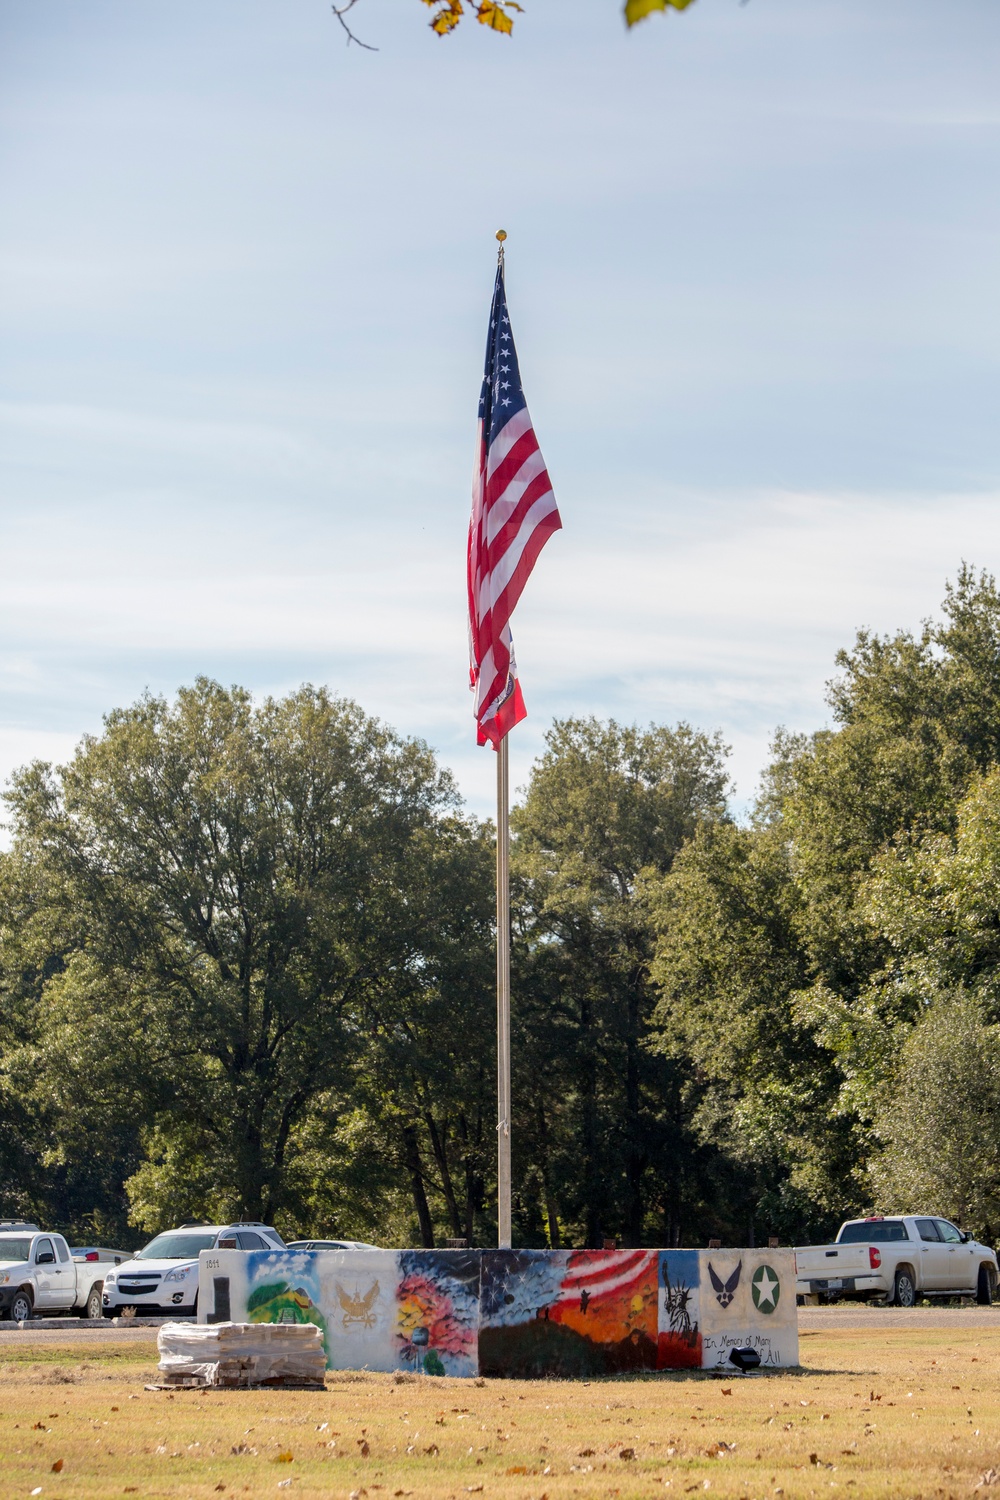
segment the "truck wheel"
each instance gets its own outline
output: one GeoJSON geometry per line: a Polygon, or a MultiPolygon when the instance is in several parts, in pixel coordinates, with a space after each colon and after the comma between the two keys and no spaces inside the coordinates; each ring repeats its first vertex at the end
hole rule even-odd
{"type": "Polygon", "coordinates": [[[103,1288],[103,1282],[97,1282],[91,1289],[84,1308],[83,1316],[91,1320],[96,1320],[102,1318],[103,1314],[102,1296],[103,1288]]]}
{"type": "Polygon", "coordinates": [[[30,1292],[24,1289],[19,1289],[15,1294],[10,1305],[10,1316],[12,1321],[19,1322],[30,1320],[32,1314],[32,1300],[30,1292]]]}
{"type": "Polygon", "coordinates": [[[991,1267],[984,1262],[979,1268],[978,1275],[976,1300],[979,1305],[991,1306],[993,1302],[995,1286],[991,1267]]]}
{"type": "Polygon", "coordinates": [[[912,1308],[916,1301],[916,1290],[913,1275],[908,1267],[899,1267],[896,1272],[894,1284],[893,1302],[897,1306],[905,1308],[912,1308]]]}

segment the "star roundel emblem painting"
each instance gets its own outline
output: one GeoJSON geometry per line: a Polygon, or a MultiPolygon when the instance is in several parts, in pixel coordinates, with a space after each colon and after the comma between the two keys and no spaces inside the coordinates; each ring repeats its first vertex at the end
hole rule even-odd
{"type": "Polygon", "coordinates": [[[754,1304],[758,1311],[764,1314],[771,1314],[776,1310],[780,1295],[780,1280],[773,1268],[766,1264],[762,1264],[756,1269],[751,1281],[751,1291],[754,1304]]]}

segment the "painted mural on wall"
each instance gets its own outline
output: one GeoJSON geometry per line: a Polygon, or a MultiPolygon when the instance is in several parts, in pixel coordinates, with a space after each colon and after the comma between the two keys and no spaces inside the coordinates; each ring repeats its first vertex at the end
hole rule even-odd
{"type": "Polygon", "coordinates": [[[760,1354],[762,1366],[782,1367],[798,1362],[798,1326],[795,1293],[794,1251],[786,1250],[731,1250],[700,1253],[700,1294],[702,1313],[702,1367],[728,1365],[730,1351],[737,1346],[752,1346],[760,1354]]]}
{"type": "Polygon", "coordinates": [[[396,1310],[395,1335],[398,1352],[406,1368],[430,1374],[473,1375],[478,1373],[479,1308],[480,1293],[480,1255],[472,1251],[404,1251],[399,1253],[399,1277],[395,1289],[396,1310]]]}
{"type": "Polygon", "coordinates": [[[480,1252],[459,1251],[322,1251],[270,1252],[216,1251],[202,1257],[200,1308],[212,1319],[217,1302],[216,1286],[220,1277],[227,1282],[228,1316],[253,1322],[313,1322],[322,1327],[329,1368],[421,1371],[428,1374],[475,1375],[478,1370],[480,1252]]]}
{"type": "Polygon", "coordinates": [[[659,1253],[659,1283],[660,1289],[657,1348],[657,1369],[701,1368],[703,1354],[700,1319],[700,1276],[698,1251],[677,1249],[659,1253]]]}
{"type": "Polygon", "coordinates": [[[703,1368],[726,1364],[733,1347],[749,1344],[757,1349],[765,1366],[794,1365],[798,1360],[794,1259],[792,1251],[623,1250],[619,1251],[384,1250],[251,1252],[225,1251],[202,1252],[198,1315],[210,1321],[311,1322],[322,1328],[329,1368],[418,1371],[426,1374],[590,1377],[636,1370],[703,1368]]]}
{"type": "Polygon", "coordinates": [[[537,1251],[483,1251],[480,1323],[480,1367],[483,1374],[531,1376],[546,1374],[581,1376],[655,1367],[657,1340],[657,1251],[537,1251]]]}

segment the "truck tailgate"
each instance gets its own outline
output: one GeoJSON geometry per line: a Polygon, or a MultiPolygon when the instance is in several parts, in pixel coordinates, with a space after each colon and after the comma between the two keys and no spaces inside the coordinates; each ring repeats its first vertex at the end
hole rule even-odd
{"type": "Polygon", "coordinates": [[[827,1284],[829,1290],[836,1290],[834,1283],[857,1277],[870,1277],[874,1274],[870,1262],[868,1245],[852,1243],[795,1248],[797,1283],[810,1282],[821,1281],[827,1284]]]}

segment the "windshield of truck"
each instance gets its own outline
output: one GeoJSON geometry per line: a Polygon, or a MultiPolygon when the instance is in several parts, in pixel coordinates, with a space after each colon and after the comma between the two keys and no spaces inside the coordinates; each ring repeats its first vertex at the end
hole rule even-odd
{"type": "Polygon", "coordinates": [[[31,1238],[8,1238],[0,1235],[0,1261],[27,1262],[30,1256],[31,1238]]]}
{"type": "Polygon", "coordinates": [[[200,1251],[213,1248],[217,1234],[213,1231],[206,1233],[166,1233],[157,1237],[137,1253],[136,1259],[197,1260],[200,1251]]]}
{"type": "Polygon", "coordinates": [[[909,1239],[905,1223],[899,1220],[884,1220],[848,1223],[844,1225],[838,1237],[837,1243],[883,1243],[897,1241],[905,1241],[909,1239]]]}

